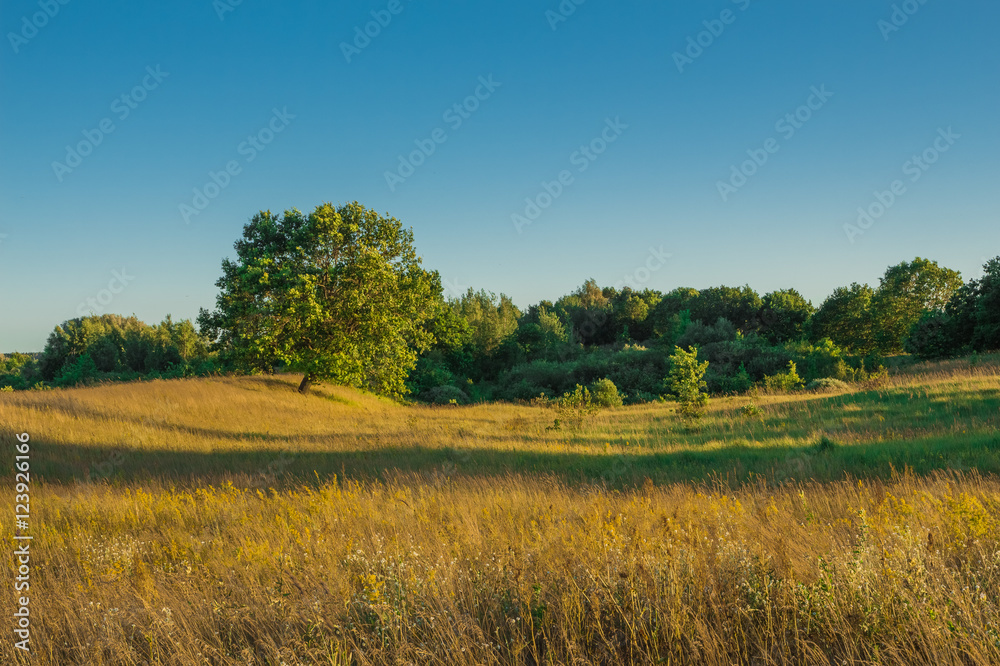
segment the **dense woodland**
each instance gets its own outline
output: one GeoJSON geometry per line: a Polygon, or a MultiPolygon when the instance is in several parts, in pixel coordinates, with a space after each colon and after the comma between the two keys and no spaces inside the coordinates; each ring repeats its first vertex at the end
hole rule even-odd
{"type": "MultiPolygon", "coordinates": [[[[712,393],[740,393],[760,384],[793,390],[825,377],[847,382],[866,379],[885,371],[886,357],[910,354],[921,360],[1000,349],[1000,256],[986,263],[982,278],[966,281],[956,272],[920,257],[888,268],[877,287],[856,283],[836,289],[817,309],[793,288],[760,295],[749,287],[677,288],[667,293],[600,287],[591,279],[571,294],[519,310],[507,296],[470,290],[459,298],[444,299],[437,287],[436,309],[422,324],[424,335],[412,345],[415,362],[406,374],[404,394],[421,401],[446,404],[498,400],[513,401],[555,396],[608,379],[628,404],[669,397],[667,378],[674,348],[697,349],[699,360],[710,362],[705,379],[712,393]]],[[[201,375],[223,372],[296,370],[295,365],[276,360],[250,365],[220,346],[216,337],[189,321],[166,320],[152,327],[132,317],[105,315],[72,319],[54,328],[42,353],[0,356],[0,390],[40,389],[106,381],[201,375]]]]}

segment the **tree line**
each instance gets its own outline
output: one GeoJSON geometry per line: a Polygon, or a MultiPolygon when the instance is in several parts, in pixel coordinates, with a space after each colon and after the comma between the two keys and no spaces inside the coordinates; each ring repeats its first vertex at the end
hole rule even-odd
{"type": "Polygon", "coordinates": [[[201,375],[222,372],[299,372],[304,376],[299,390],[306,393],[313,382],[328,381],[387,395],[440,403],[556,397],[585,386],[606,393],[610,383],[626,403],[654,400],[673,393],[669,376],[681,350],[693,351],[705,366],[704,381],[712,393],[738,393],[759,385],[790,388],[821,380],[856,381],[884,373],[884,357],[907,353],[923,360],[1000,348],[1000,257],[987,262],[979,279],[963,281],[959,273],[920,257],[888,268],[877,286],[856,283],[837,289],[816,308],[793,287],[760,295],[748,286],[674,289],[665,293],[650,289],[600,287],[593,279],[555,301],[544,300],[522,311],[506,296],[470,289],[459,297],[444,297],[438,273],[424,269],[415,251],[413,233],[398,220],[355,203],[321,205],[308,215],[292,209],[279,216],[263,210],[249,221],[235,245],[236,257],[223,260],[215,309],[202,310],[196,322],[167,320],[151,327],[132,317],[109,315],[73,318],[54,328],[41,354],[0,357],[0,388],[42,388],[110,380],[201,375]]]}

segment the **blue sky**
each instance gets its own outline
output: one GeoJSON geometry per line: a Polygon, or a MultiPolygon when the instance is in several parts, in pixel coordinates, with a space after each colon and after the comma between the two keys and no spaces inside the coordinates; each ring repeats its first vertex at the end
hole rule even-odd
{"type": "Polygon", "coordinates": [[[254,212],[357,200],[412,225],[426,267],[438,270],[451,289],[478,288],[507,293],[521,306],[566,294],[590,277],[607,286],[628,278],[636,286],[660,289],[748,283],[761,293],[793,285],[817,304],[836,287],[854,281],[875,283],[888,265],[923,255],[974,278],[985,258],[1000,254],[999,118],[1000,114],[1000,5],[992,1],[801,1],[597,2],[420,3],[407,0],[341,3],[210,0],[172,3],[4,0],[0,16],[0,351],[41,350],[48,332],[93,299],[99,311],[135,314],[147,322],[196,316],[199,307],[212,307],[220,264],[254,212]],[[859,206],[877,213],[894,181],[898,195],[863,230],[857,223],[859,206]],[[671,255],[656,271],[644,270],[652,252],[671,255]],[[512,215],[536,217],[519,227],[512,215]]]}

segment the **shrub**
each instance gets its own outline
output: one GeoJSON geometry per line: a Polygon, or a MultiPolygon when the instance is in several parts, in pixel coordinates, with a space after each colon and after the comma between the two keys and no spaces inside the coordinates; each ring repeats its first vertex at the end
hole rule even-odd
{"type": "Polygon", "coordinates": [[[592,403],[599,407],[619,407],[623,405],[623,401],[616,386],[611,380],[606,378],[595,381],[590,387],[590,391],[592,403]]]}
{"type": "Polygon", "coordinates": [[[688,353],[679,347],[675,347],[674,353],[671,357],[671,369],[669,377],[670,388],[677,398],[679,404],[678,413],[685,418],[698,418],[708,403],[708,396],[701,390],[708,387],[703,378],[709,365],[707,361],[699,363],[697,359],[698,350],[695,346],[688,353]]]}
{"type": "Polygon", "coordinates": [[[744,393],[752,388],[753,382],[749,374],[746,369],[745,364],[741,363],[737,372],[733,377],[721,377],[718,381],[722,392],[727,393],[739,394],[744,393]]]}
{"type": "Polygon", "coordinates": [[[845,382],[835,378],[828,377],[826,378],[816,379],[808,383],[806,387],[807,390],[820,391],[825,391],[846,390],[851,387],[845,382]]]}
{"type": "Polygon", "coordinates": [[[468,404],[469,400],[468,395],[459,388],[449,385],[435,387],[420,394],[422,399],[433,404],[468,404]]]}
{"type": "Polygon", "coordinates": [[[575,390],[571,393],[567,391],[558,402],[558,407],[569,409],[591,409],[593,405],[592,397],[589,389],[577,384],[575,390]]]}
{"type": "Polygon", "coordinates": [[[794,361],[789,361],[788,367],[784,373],[764,377],[764,388],[777,391],[791,391],[803,388],[804,382],[797,373],[796,365],[794,361]]]}
{"type": "Polygon", "coordinates": [[[599,408],[594,404],[589,390],[578,384],[572,393],[567,392],[555,404],[560,418],[555,419],[554,429],[560,429],[560,422],[567,422],[574,428],[580,428],[584,420],[597,412],[599,408]]]}

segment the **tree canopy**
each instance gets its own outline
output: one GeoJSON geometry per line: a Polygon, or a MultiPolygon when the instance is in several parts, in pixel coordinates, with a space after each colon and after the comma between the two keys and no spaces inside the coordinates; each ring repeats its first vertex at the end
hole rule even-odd
{"type": "Polygon", "coordinates": [[[223,275],[216,284],[221,289],[214,312],[202,310],[197,320],[224,357],[246,367],[267,371],[278,365],[305,374],[299,390],[306,393],[313,381],[327,380],[392,396],[406,394],[405,378],[414,366],[419,352],[428,347],[433,337],[425,323],[436,314],[441,292],[439,274],[424,270],[414,248],[412,229],[404,229],[400,221],[353,203],[337,207],[325,202],[307,216],[294,208],[279,216],[265,210],[254,216],[235,245],[236,260],[222,260],[223,275]]]}

